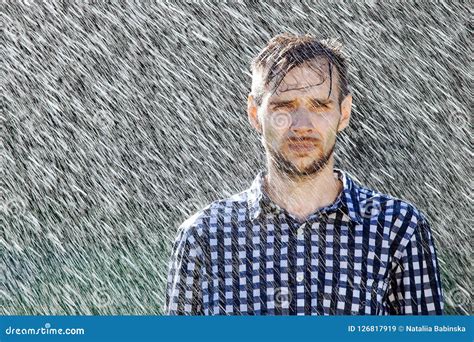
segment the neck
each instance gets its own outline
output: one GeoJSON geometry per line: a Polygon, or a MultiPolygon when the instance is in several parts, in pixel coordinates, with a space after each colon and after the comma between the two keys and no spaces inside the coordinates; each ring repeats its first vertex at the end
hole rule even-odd
{"type": "Polygon", "coordinates": [[[314,176],[309,176],[293,179],[281,173],[270,163],[268,168],[268,172],[264,180],[264,188],[271,200],[286,211],[302,221],[309,215],[326,206],[331,205],[335,201],[342,190],[343,186],[342,182],[335,177],[333,172],[334,164],[333,157],[327,164],[327,165],[314,176]]]}

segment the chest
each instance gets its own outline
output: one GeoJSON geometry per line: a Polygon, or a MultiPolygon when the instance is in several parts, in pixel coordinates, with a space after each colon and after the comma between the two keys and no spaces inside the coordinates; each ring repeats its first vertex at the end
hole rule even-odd
{"type": "Polygon", "coordinates": [[[376,314],[382,310],[384,296],[388,285],[387,270],[389,255],[389,236],[390,228],[377,223],[364,225],[347,220],[330,217],[326,220],[300,224],[293,222],[270,220],[251,225],[240,222],[229,222],[218,229],[211,229],[207,242],[209,247],[207,261],[202,267],[205,305],[210,313],[244,314],[376,314]]]}

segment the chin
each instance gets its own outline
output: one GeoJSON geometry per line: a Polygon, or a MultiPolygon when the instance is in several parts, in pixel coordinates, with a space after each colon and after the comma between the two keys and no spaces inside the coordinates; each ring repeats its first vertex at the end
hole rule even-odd
{"type": "Polygon", "coordinates": [[[292,153],[285,155],[286,158],[294,164],[308,164],[308,165],[320,159],[320,155],[318,153],[314,153],[308,154],[310,153],[301,152],[303,153],[292,153]]]}
{"type": "Polygon", "coordinates": [[[289,159],[294,166],[301,170],[305,170],[305,169],[319,160],[320,159],[316,156],[305,156],[303,157],[294,157],[290,159],[289,159]]]}

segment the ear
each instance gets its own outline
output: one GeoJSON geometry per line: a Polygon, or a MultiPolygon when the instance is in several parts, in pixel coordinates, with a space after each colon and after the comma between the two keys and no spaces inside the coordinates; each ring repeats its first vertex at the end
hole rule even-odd
{"type": "Polygon", "coordinates": [[[343,130],[348,126],[350,119],[352,104],[352,96],[353,95],[349,94],[343,99],[340,106],[341,110],[341,116],[339,121],[338,132],[342,131],[343,130]]]}
{"type": "Polygon", "coordinates": [[[253,127],[260,133],[262,133],[262,129],[260,121],[258,117],[258,109],[253,96],[249,93],[248,98],[247,109],[249,122],[250,122],[253,127]]]}

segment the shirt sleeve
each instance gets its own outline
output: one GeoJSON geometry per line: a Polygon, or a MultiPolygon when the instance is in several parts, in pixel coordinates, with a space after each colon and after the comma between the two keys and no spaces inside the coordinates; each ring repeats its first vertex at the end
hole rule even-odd
{"type": "Polygon", "coordinates": [[[169,264],[165,305],[165,315],[198,315],[202,314],[202,295],[200,283],[200,268],[202,255],[202,251],[197,245],[196,239],[192,233],[193,229],[186,229],[181,226],[178,231],[177,236],[173,244],[172,252],[169,264]]]}
{"type": "Polygon", "coordinates": [[[395,315],[443,315],[444,305],[439,268],[435,246],[430,227],[425,217],[417,225],[400,258],[396,260],[393,267],[394,271],[390,284],[388,300],[389,313],[395,315]]]}

